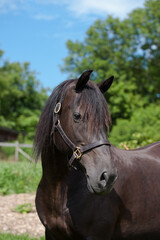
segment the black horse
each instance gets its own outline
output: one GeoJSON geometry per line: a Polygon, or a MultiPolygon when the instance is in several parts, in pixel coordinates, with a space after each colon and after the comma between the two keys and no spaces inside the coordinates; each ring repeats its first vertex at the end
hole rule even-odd
{"type": "Polygon", "coordinates": [[[160,240],[160,142],[155,143],[136,150],[121,150],[111,145],[106,136],[106,129],[109,130],[110,120],[110,116],[107,105],[102,93],[108,90],[112,83],[113,76],[97,85],[88,79],[92,71],[88,70],[81,75],[79,79],[65,81],[54,90],[47,103],[42,113],[37,129],[35,141],[35,146],[38,157],[41,153],[43,174],[38,187],[36,198],[36,206],[38,214],[45,228],[46,240],[118,240],[122,239],[145,240],[160,240]]]}

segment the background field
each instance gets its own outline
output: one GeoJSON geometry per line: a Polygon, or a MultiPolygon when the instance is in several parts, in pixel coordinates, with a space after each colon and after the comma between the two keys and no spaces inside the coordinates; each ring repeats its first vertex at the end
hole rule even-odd
{"type": "Polygon", "coordinates": [[[17,162],[17,163],[14,162],[0,161],[0,194],[5,195],[16,193],[28,193],[35,192],[39,183],[41,175],[41,164],[39,163],[31,163],[28,161],[17,162]]]}
{"type": "MultiPolygon", "coordinates": [[[[1,199],[0,213],[1,217],[1,227],[3,233],[4,229],[13,229],[9,232],[15,232],[19,234],[21,233],[22,229],[27,233],[33,236],[43,236],[44,232],[42,229],[42,225],[38,219],[37,213],[36,213],[34,200],[37,187],[41,177],[42,172],[40,163],[32,163],[26,160],[25,162],[24,160],[19,162],[0,161],[0,195],[4,196],[4,199],[1,199]],[[20,193],[24,194],[16,197],[11,194],[18,194],[20,193]],[[8,194],[12,198],[6,198],[8,194]],[[25,193],[30,193],[26,197],[25,193]],[[17,228],[16,225],[21,226],[17,228]],[[6,219],[8,215],[8,220],[6,219]],[[30,226],[32,226],[30,230],[30,226]],[[33,199],[33,201],[30,200],[33,199]]],[[[11,234],[7,234],[1,233],[0,236],[0,240],[29,240],[44,239],[42,238],[32,238],[26,235],[20,236],[16,236],[11,234]]],[[[5,230],[6,233],[9,230],[5,230]]]]}

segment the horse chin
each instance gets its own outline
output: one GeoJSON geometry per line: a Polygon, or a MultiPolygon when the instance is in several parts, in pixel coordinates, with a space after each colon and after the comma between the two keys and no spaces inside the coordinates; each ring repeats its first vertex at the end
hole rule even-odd
{"type": "Polygon", "coordinates": [[[87,184],[88,189],[90,193],[97,195],[103,195],[108,194],[112,191],[113,187],[113,186],[105,188],[102,189],[102,188],[95,187],[91,186],[93,185],[87,184]]]}

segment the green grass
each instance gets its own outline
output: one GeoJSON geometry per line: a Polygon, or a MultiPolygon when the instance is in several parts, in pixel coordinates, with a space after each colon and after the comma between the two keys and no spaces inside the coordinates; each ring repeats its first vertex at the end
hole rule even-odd
{"type": "MultiPolygon", "coordinates": [[[[0,159],[5,160],[6,160],[6,159],[10,161],[15,160],[15,147],[6,147],[4,146],[0,148],[0,159]]],[[[30,156],[33,157],[34,153],[33,155],[33,149],[31,148],[21,148],[22,150],[30,156]]],[[[19,161],[26,161],[26,159],[20,152],[18,156],[19,157],[19,161]]],[[[30,142],[27,141],[27,142],[24,143],[32,144],[34,143],[30,142]]]]}
{"type": "Polygon", "coordinates": [[[36,190],[41,177],[42,172],[40,163],[30,163],[29,161],[21,162],[16,162],[18,163],[12,162],[0,161],[0,194],[5,195],[7,195],[17,193],[28,193],[35,192],[36,190]]]}
{"type": "Polygon", "coordinates": [[[36,238],[32,238],[27,235],[19,235],[5,234],[0,233],[0,240],[44,240],[45,238],[44,237],[36,238]]]}
{"type": "Polygon", "coordinates": [[[30,213],[32,210],[32,206],[33,208],[32,204],[28,203],[23,203],[25,204],[16,205],[16,206],[13,210],[17,212],[18,213],[27,214],[25,213],[30,213]]]}

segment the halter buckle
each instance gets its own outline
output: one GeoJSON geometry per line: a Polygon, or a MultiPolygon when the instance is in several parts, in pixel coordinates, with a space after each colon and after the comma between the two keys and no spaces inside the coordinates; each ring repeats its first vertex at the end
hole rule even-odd
{"type": "Polygon", "coordinates": [[[61,108],[61,104],[62,103],[58,102],[55,107],[54,110],[55,115],[56,114],[60,112],[61,108]]]}
{"type": "Polygon", "coordinates": [[[80,147],[77,147],[75,151],[73,153],[76,159],[80,159],[82,156],[82,152],[80,151],[80,147]]]}

